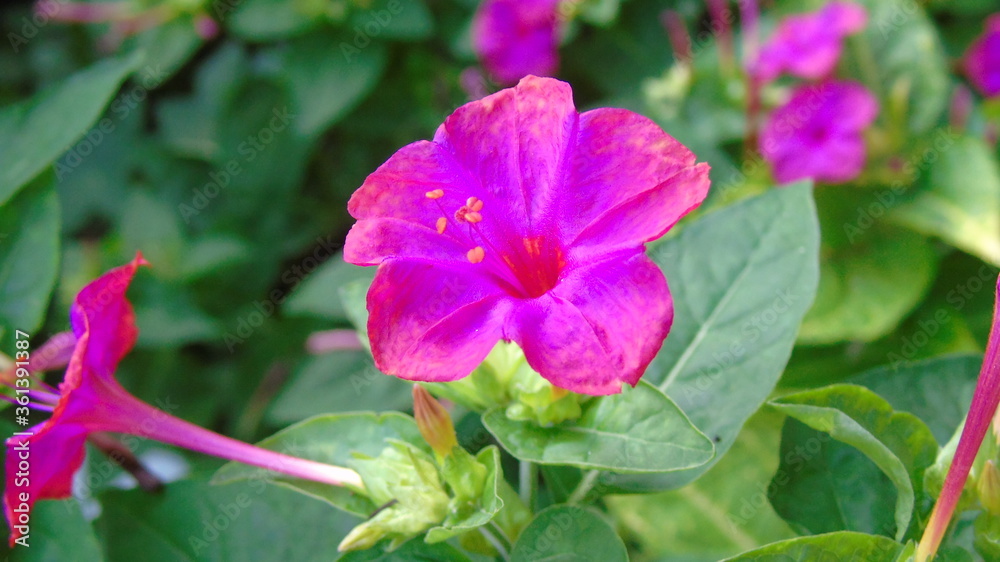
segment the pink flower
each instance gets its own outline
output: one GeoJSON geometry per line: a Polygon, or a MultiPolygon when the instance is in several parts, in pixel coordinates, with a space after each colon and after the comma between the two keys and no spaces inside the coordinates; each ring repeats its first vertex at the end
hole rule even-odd
{"type": "Polygon", "coordinates": [[[499,340],[514,341],[524,350],[528,363],[544,377],[561,388],[594,395],[620,392],[623,381],[635,386],[666,336],[673,316],[671,297],[660,269],[644,253],[644,243],[657,239],[705,198],[709,185],[707,164],[695,164],[695,156],[650,120],[627,110],[604,108],[577,114],[569,85],[553,79],[528,76],[516,86],[458,108],[437,131],[433,139],[404,146],[366,180],[349,201],[349,212],[358,220],[347,237],[344,259],[357,265],[379,265],[368,295],[368,333],[377,366],[383,371],[411,381],[452,381],[470,374],[499,340]]]}
{"type": "MultiPolygon", "coordinates": [[[[138,267],[146,262],[138,255],[130,264],[110,271],[81,290],[71,310],[72,338],[62,335],[52,343],[72,350],[63,382],[55,389],[27,374],[19,372],[17,382],[26,381],[37,387],[25,393],[23,384],[11,384],[18,397],[28,396],[34,409],[53,412],[49,420],[6,439],[6,487],[4,493],[5,516],[11,529],[10,546],[26,531],[32,507],[37,500],[68,497],[71,493],[72,477],[83,461],[87,436],[95,432],[128,433],[308,479],[335,485],[350,484],[361,487],[360,477],[351,470],[293,457],[255,447],[214,433],[167,414],[131,395],[113,378],[117,364],[134,345],[137,335],[132,307],[124,295],[138,267]]],[[[52,351],[48,357],[66,356],[60,351],[52,351]]]]}
{"type": "Polygon", "coordinates": [[[845,182],[854,178],[862,171],[866,156],[862,132],[874,121],[878,111],[877,101],[863,86],[852,82],[828,82],[823,84],[800,86],[794,91],[790,100],[771,114],[762,132],[760,146],[763,157],[772,165],[776,180],[782,184],[805,178],[831,183],[845,182]]]}
{"type": "Polygon", "coordinates": [[[1000,95],[1000,14],[994,14],[988,19],[984,33],[977,38],[967,51],[964,61],[965,71],[973,85],[984,95],[988,97],[1000,95]]]}
{"type": "Polygon", "coordinates": [[[750,72],[759,82],[769,82],[783,73],[814,80],[826,77],[832,72],[838,61],[841,53],[843,38],[864,28],[867,22],[867,14],[864,8],[854,3],[837,1],[828,4],[818,12],[787,17],[780,23],[774,36],[762,48],[755,61],[751,65],[750,72]]]}
{"type": "Polygon", "coordinates": [[[940,495],[935,505],[915,554],[915,561],[924,562],[933,558],[947,529],[952,515],[962,494],[971,468],[1000,402],[1000,278],[998,278],[996,291],[993,323],[980,373],[966,420],[940,495]]]}
{"type": "Polygon", "coordinates": [[[558,65],[557,49],[561,24],[557,11],[559,0],[484,0],[475,14],[472,25],[473,47],[489,74],[504,84],[511,84],[528,75],[548,75],[554,72],[558,65]]]}

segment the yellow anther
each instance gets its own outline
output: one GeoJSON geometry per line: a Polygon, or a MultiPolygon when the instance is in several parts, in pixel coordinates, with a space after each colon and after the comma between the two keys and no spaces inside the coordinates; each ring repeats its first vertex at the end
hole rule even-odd
{"type": "Polygon", "coordinates": [[[425,196],[430,199],[439,199],[444,196],[444,191],[441,189],[434,189],[436,190],[429,191],[425,193],[425,196]]]}
{"type": "Polygon", "coordinates": [[[472,263],[478,263],[482,262],[485,256],[485,252],[483,248],[478,246],[467,252],[467,259],[472,263]]]}
{"type": "Polygon", "coordinates": [[[440,217],[436,223],[436,228],[438,233],[442,235],[445,230],[448,222],[446,217],[440,217]]]}
{"type": "Polygon", "coordinates": [[[469,211],[478,212],[482,210],[484,205],[483,201],[482,201],[475,197],[470,197],[467,199],[466,206],[469,211]]]}
{"type": "Polygon", "coordinates": [[[475,224],[482,220],[482,216],[479,212],[471,211],[466,213],[464,217],[467,222],[475,224]]]}

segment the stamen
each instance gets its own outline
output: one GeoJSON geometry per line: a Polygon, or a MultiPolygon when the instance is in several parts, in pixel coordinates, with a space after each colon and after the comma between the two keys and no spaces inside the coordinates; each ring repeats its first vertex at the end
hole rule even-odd
{"type": "Polygon", "coordinates": [[[440,217],[436,223],[436,229],[439,234],[443,234],[446,228],[448,221],[446,217],[440,217]]]}
{"type": "Polygon", "coordinates": [[[470,223],[474,224],[482,221],[482,216],[480,212],[470,211],[465,214],[465,220],[470,223]]]}
{"type": "Polygon", "coordinates": [[[437,189],[430,191],[426,192],[425,195],[428,199],[439,199],[444,196],[444,191],[441,189],[437,189]]]}
{"type": "Polygon", "coordinates": [[[474,212],[478,212],[482,210],[484,205],[483,201],[475,197],[469,197],[466,202],[466,206],[469,210],[474,212]]]}
{"type": "Polygon", "coordinates": [[[484,249],[480,245],[475,247],[467,252],[467,258],[470,262],[474,264],[482,262],[485,257],[485,253],[484,249]]]}

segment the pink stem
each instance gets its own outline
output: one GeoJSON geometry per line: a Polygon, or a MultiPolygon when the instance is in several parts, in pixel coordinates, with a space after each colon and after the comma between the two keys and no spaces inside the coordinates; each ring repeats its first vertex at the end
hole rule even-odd
{"type": "Polygon", "coordinates": [[[354,330],[344,329],[336,329],[312,333],[306,341],[306,348],[309,353],[314,354],[322,354],[335,351],[348,350],[359,350],[364,349],[357,334],[354,330]]]}
{"type": "Polygon", "coordinates": [[[665,28],[676,58],[679,63],[686,64],[690,64],[693,60],[692,44],[690,36],[682,16],[677,12],[673,10],[664,10],[661,14],[661,24],[665,28]]]}
{"type": "Polygon", "coordinates": [[[944,535],[965,485],[968,475],[1000,402],[1000,278],[998,278],[996,301],[992,328],[983,363],[966,422],[957,448],[945,480],[941,494],[934,508],[917,549],[915,558],[916,562],[925,562],[934,556],[944,535]]]}

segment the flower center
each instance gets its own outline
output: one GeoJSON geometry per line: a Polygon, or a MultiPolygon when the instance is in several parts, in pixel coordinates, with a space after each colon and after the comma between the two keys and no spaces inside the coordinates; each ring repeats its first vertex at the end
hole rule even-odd
{"type": "Polygon", "coordinates": [[[439,200],[444,196],[443,190],[438,189],[425,193],[426,197],[436,202],[444,215],[437,219],[435,226],[438,233],[443,234],[451,225],[459,237],[466,239],[471,247],[465,255],[471,264],[482,264],[501,287],[513,296],[520,298],[537,298],[552,289],[557,284],[559,276],[566,263],[562,249],[558,243],[544,236],[503,237],[505,242],[496,247],[478,226],[483,220],[484,202],[475,197],[469,197],[464,205],[451,215],[441,205],[439,200]]]}

